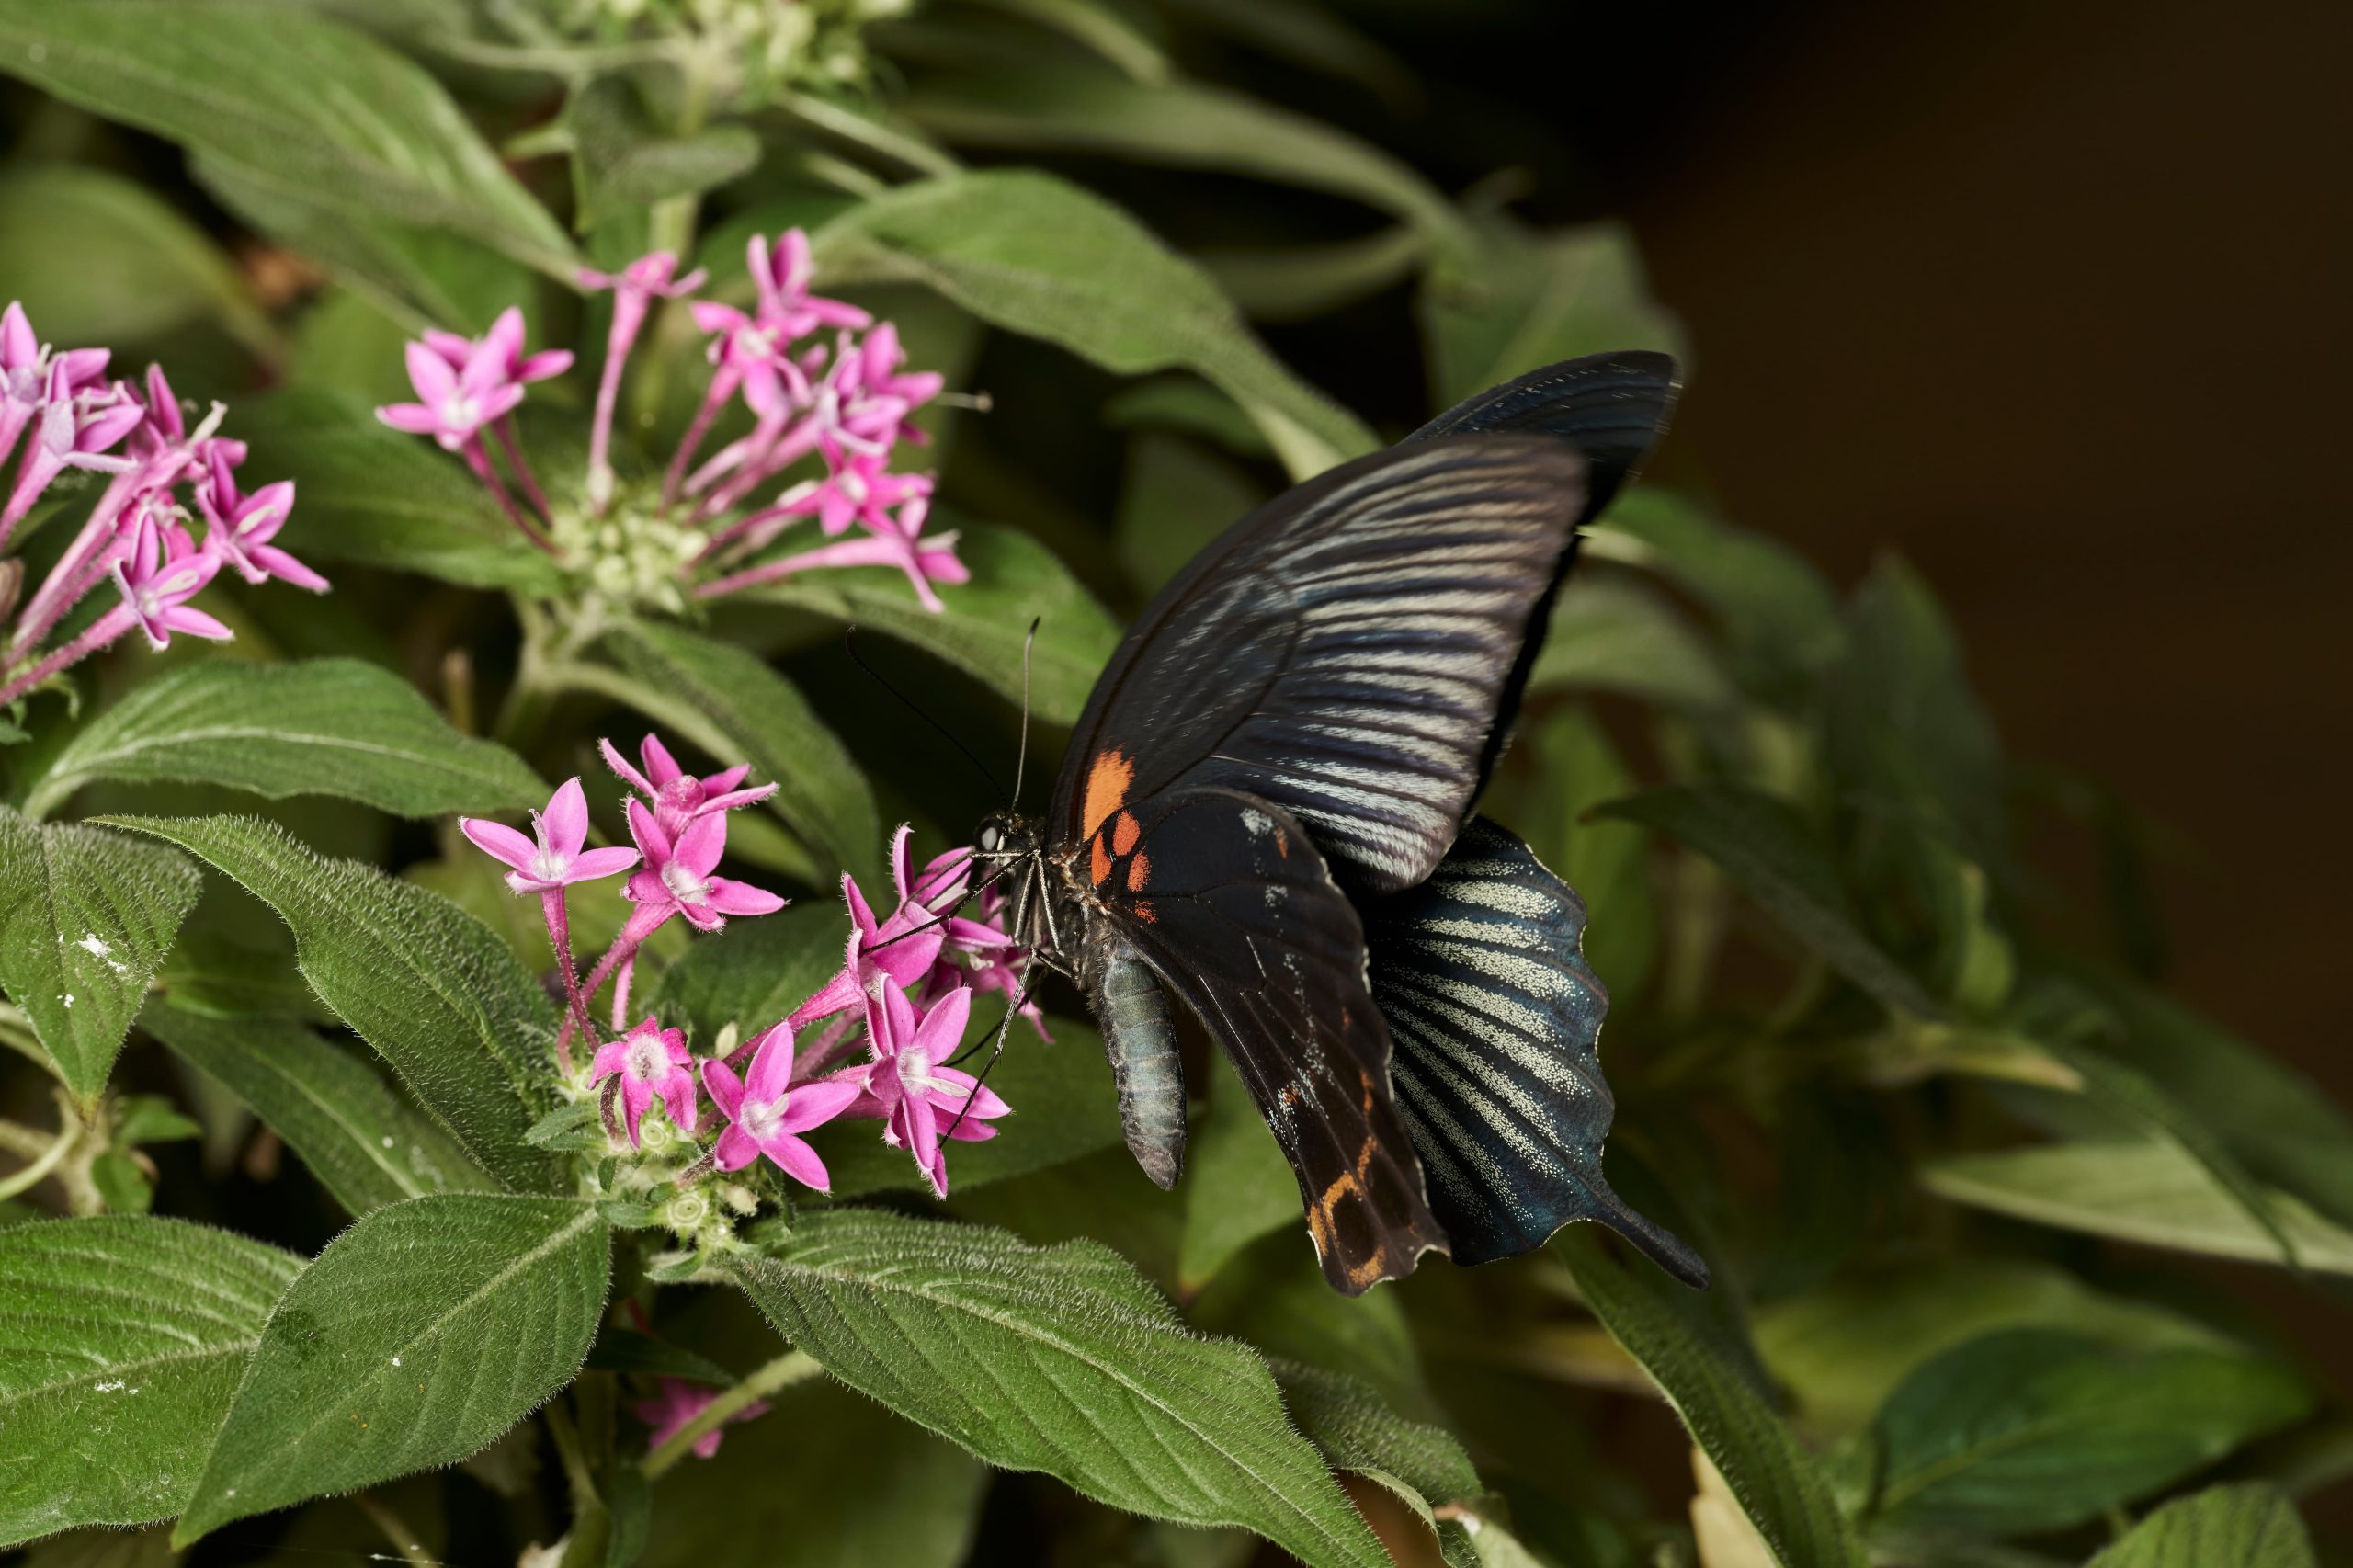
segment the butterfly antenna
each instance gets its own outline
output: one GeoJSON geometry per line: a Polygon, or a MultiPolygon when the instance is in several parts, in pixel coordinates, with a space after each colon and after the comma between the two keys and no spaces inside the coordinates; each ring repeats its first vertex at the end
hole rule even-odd
{"type": "Polygon", "coordinates": [[[922,708],[868,663],[859,652],[855,641],[857,627],[845,629],[844,642],[850,658],[865,674],[947,741],[987,780],[992,790],[1001,797],[1006,795],[1001,781],[972,748],[938,719],[922,708]]]}
{"type": "Polygon", "coordinates": [[[1042,618],[1033,618],[1025,638],[1023,660],[1023,687],[1016,780],[1009,808],[1017,811],[1026,773],[1026,760],[1031,701],[1031,672],[1034,643],[1042,618]]]}

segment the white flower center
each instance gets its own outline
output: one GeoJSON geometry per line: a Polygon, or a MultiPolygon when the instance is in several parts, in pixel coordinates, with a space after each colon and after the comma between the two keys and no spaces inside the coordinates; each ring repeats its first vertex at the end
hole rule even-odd
{"type": "Polygon", "coordinates": [[[536,880],[545,881],[561,881],[568,868],[568,858],[561,856],[542,846],[530,859],[530,875],[536,880]]]}
{"type": "Polygon", "coordinates": [[[660,874],[665,886],[679,903],[699,905],[707,903],[709,896],[709,884],[679,860],[673,859],[664,866],[660,874]]]}
{"type": "Polygon", "coordinates": [[[774,1139],[781,1131],[786,1098],[780,1096],[773,1101],[746,1101],[741,1106],[737,1124],[756,1141],[764,1142],[774,1139]]]}
{"type": "Polygon", "coordinates": [[[626,1057],[629,1076],[641,1082],[651,1081],[665,1074],[670,1065],[667,1052],[662,1041],[655,1038],[642,1038],[630,1043],[626,1057]]]}

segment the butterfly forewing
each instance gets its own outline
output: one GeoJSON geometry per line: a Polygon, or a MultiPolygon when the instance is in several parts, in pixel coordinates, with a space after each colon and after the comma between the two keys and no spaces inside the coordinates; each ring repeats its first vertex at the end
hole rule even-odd
{"type": "Polygon", "coordinates": [[[1081,839],[1095,830],[1115,778],[1125,799],[1195,786],[1235,789],[1290,810],[1351,888],[1385,892],[1418,883],[1447,852],[1480,784],[1500,709],[1540,608],[1564,562],[1584,500],[1584,460],[1561,443],[1520,436],[1427,440],[1357,460],[1304,485],[1245,518],[1161,593],[1125,640],[1082,716],[1054,807],[1059,830],[1081,839]]]}
{"type": "Polygon", "coordinates": [[[1420,1168],[1391,1095],[1389,1035],[1368,986],[1361,924],[1300,824],[1279,806],[1233,791],[1210,788],[1165,792],[1115,806],[1086,844],[1084,867],[1101,940],[1136,952],[1201,1019],[1227,1051],[1296,1172],[1312,1233],[1327,1279],[1349,1295],[1410,1270],[1421,1252],[1447,1244],[1425,1199],[1420,1168]]]}

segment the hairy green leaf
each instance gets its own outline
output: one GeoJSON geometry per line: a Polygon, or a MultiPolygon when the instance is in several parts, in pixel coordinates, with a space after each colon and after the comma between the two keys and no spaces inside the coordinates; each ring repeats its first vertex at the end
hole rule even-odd
{"type": "Polygon", "coordinates": [[[0,270],[11,297],[22,302],[43,338],[59,344],[144,342],[199,322],[214,322],[249,348],[267,352],[274,344],[275,333],[229,256],[213,239],[144,186],[100,168],[58,163],[17,165],[0,182],[0,270]]]}
{"type": "Polygon", "coordinates": [[[728,1267],[784,1335],[842,1381],[1006,1469],[1045,1471],[1097,1499],[1157,1518],[1251,1528],[1313,1565],[1385,1565],[1389,1559],[1310,1447],[1290,1427],[1271,1375],[1246,1346],[1195,1336],[1123,1259],[1094,1242],[1037,1249],[1001,1231],[847,1210],[804,1216],[774,1256],[744,1255],[728,1267]]]}
{"type": "Polygon", "coordinates": [[[533,1120],[554,1104],[551,1046],[557,1018],[546,995],[487,927],[439,896],[353,861],[323,859],[274,824],[253,817],[120,818],[119,824],[173,841],[209,861],[276,909],[296,936],[299,966],[320,997],[388,1061],[417,1099],[485,1169],[512,1188],[542,1189],[554,1179],[551,1161],[522,1142],[533,1120]]]}
{"type": "Polygon", "coordinates": [[[688,736],[722,762],[751,762],[750,784],[774,781],[779,787],[767,804],[814,851],[821,869],[870,875],[880,863],[881,837],[877,809],[863,776],[841,742],[819,720],[797,687],[749,651],[680,628],[641,620],[608,632],[605,645],[642,684],[703,719],[716,734],[688,736]]]}
{"type": "Polygon", "coordinates": [[[297,1019],[266,1017],[223,1019],[184,1011],[158,999],[142,1009],[139,1023],[176,1054],[227,1089],[281,1137],[347,1210],[357,1216],[402,1199],[445,1191],[492,1191],[495,1187],[441,1127],[402,1098],[370,1068],[297,1019]]]}
{"type": "Polygon", "coordinates": [[[299,1257],[209,1227],[167,1219],[110,1217],[18,1224],[0,1231],[0,1547],[82,1525],[136,1525],[177,1514],[191,1493],[201,1455],[211,1441],[273,1304],[303,1267],[299,1257]]]}
{"type": "Polygon", "coordinates": [[[2291,1501],[2272,1487],[2258,1483],[2219,1486],[2165,1504],[2092,1561],[2086,1568],[2315,1568],[2316,1560],[2309,1535],[2291,1501]]]}
{"type": "Polygon", "coordinates": [[[992,75],[959,74],[913,96],[904,107],[914,121],[951,143],[1001,149],[1105,153],[1136,161],[1245,176],[1357,199],[1412,223],[1428,242],[1467,247],[1471,235],[1447,199],[1408,165],[1328,124],[1218,86],[1181,79],[1148,84],[1097,69],[1033,62],[992,75]]]}
{"type": "Polygon", "coordinates": [[[236,1518],[461,1460],[481,1449],[573,1378],[593,1343],[608,1285],[608,1232],[591,1206],[563,1200],[470,1193],[422,1197],[376,1210],[335,1239],[287,1292],[271,1315],[174,1538],[184,1545],[236,1518]]]}
{"type": "Polygon", "coordinates": [[[744,1426],[726,1428],[721,1450],[709,1460],[687,1463],[664,1477],[654,1494],[654,1517],[643,1568],[702,1568],[735,1558],[745,1541],[757,1541],[759,1560],[770,1568],[852,1568],[862,1563],[901,1568],[953,1568],[966,1559],[989,1478],[988,1470],[961,1449],[859,1395],[820,1378],[775,1395],[769,1414],[744,1426]]]}
{"type": "Polygon", "coordinates": [[[723,124],[684,135],[665,132],[646,111],[629,78],[617,73],[594,77],[576,92],[563,116],[574,141],[574,170],[580,200],[574,224],[585,233],[598,223],[674,198],[698,195],[732,182],[758,166],[760,142],[752,130],[739,124],[723,124]]]}
{"type": "Polygon", "coordinates": [[[1432,403],[1439,408],[1545,364],[1590,353],[1637,348],[1677,350],[1681,335],[1677,324],[1650,297],[1631,233],[1613,223],[1540,235],[1505,219],[1483,223],[1476,244],[1441,253],[1421,290],[1419,311],[1432,381],[1432,403]]]}
{"type": "Polygon", "coordinates": [[[960,555],[972,573],[971,583],[941,588],[945,610],[934,615],[914,598],[903,575],[891,568],[854,568],[801,574],[747,591],[743,597],[795,608],[897,638],[960,667],[1017,702],[1022,693],[1024,648],[1033,619],[1039,627],[1030,666],[1030,711],[1041,723],[1073,724],[1118,640],[1118,628],[1107,611],[1046,548],[1024,534],[991,526],[962,527],[960,555]]]}
{"type": "Polygon", "coordinates": [[[1712,862],[1796,940],[1889,1007],[1923,1017],[1940,1017],[1942,1010],[1913,977],[1879,949],[1857,924],[1828,853],[1794,810],[1775,797],[1732,783],[1669,785],[1595,808],[1596,814],[1647,825],[1712,862]]]}
{"type": "MultiPolygon", "coordinates": [[[[1929,1189],[1955,1201],[2028,1221],[2149,1245],[2270,1264],[2285,1263],[2279,1242],[2176,1141],[2153,1139],[2147,1141],[2065,1142],[1941,1159],[1923,1167],[1922,1177],[1929,1189]]],[[[2294,1197],[2275,1190],[2265,1194],[2272,1221],[2292,1241],[2297,1261],[2308,1270],[2353,1275],[2353,1236],[2294,1197]]]]}
{"type": "Polygon", "coordinates": [[[1122,375],[1183,368],[1202,375],[1252,412],[1299,478],[1373,449],[1374,439],[1358,420],[1289,373],[1247,330],[1231,303],[1199,270],[1172,255],[1128,215],[1074,187],[1033,171],[1004,170],[957,175],[901,187],[852,210],[819,231],[813,241],[827,284],[907,280],[930,286],[990,324],[1047,340],[1122,375]]]}
{"type": "Polygon", "coordinates": [[[2073,1334],[2020,1328],[1985,1335],[1944,1353],[1915,1371],[1891,1395],[1872,1425],[1879,1453],[1875,1517],[1892,1526],[2021,1534],[2064,1528],[2179,1480],[2249,1439],[2294,1420],[2310,1406],[2311,1393],[2290,1372],[2246,1356],[2203,1347],[2123,1351],[2073,1334]]]}
{"type": "Polygon", "coordinates": [[[226,785],[275,799],[314,793],[340,796],[410,818],[527,809],[544,804],[548,789],[513,752],[455,732],[412,687],[390,672],[354,659],[324,659],[266,665],[217,658],[185,667],[139,687],[75,733],[28,799],[28,810],[46,812],[95,778],[139,782],[171,780],[226,785]]]}
{"type": "Polygon", "coordinates": [[[1368,1382],[1347,1374],[1296,1362],[1277,1360],[1270,1363],[1294,1422],[1334,1467],[1404,1483],[1432,1506],[1476,1498],[1485,1488],[1459,1440],[1444,1427],[1399,1416],[1368,1382]]]}
{"type": "Polygon", "coordinates": [[[1400,224],[1362,236],[1338,241],[1280,246],[1199,246],[1189,253],[1246,316],[1254,320],[1280,323],[1309,320],[1376,295],[1406,277],[1427,253],[1428,244],[1423,233],[1409,225],[1400,224]]]}
{"type": "Polygon", "coordinates": [[[0,804],[0,986],[27,1016],[67,1085],[88,1102],[101,1091],[144,993],[200,890],[200,879],[182,855],[80,824],[39,824],[0,804]]]}
{"type": "Polygon", "coordinates": [[[563,575],[550,557],[529,542],[458,460],[426,441],[385,428],[361,399],[345,393],[311,389],[290,389],[238,404],[235,432],[250,444],[255,472],[296,481],[299,497],[285,543],[304,557],[413,571],[466,586],[512,589],[544,597],[563,587],[563,575]]]}
{"type": "Polygon", "coordinates": [[[1582,1226],[1557,1236],[1552,1245],[1566,1260],[1584,1299],[1610,1335],[1651,1376],[1725,1481],[1744,1513],[1788,1568],[1863,1568],[1864,1546],[1839,1509],[1821,1469],[1694,1312],[1682,1289],[1647,1265],[1617,1263],[1582,1226]]]}
{"type": "Polygon", "coordinates": [[[562,277],[573,255],[555,222],[509,175],[449,97],[426,71],[366,35],[302,9],[219,0],[119,0],[60,7],[35,0],[0,0],[0,68],[70,102],[178,142],[271,183],[362,216],[383,215],[465,233],[562,277]]]}

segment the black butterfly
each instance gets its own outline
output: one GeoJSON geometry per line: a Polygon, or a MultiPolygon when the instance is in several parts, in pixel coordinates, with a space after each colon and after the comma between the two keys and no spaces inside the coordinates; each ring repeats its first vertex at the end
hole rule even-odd
{"type": "Polygon", "coordinates": [[[1164,1188],[1182,1169],[1186,1101],[1170,997],[1189,1006],[1226,1051],[1295,1171],[1324,1272],[1348,1295],[1409,1272],[1427,1249],[1472,1264],[1529,1251],[1572,1219],[1601,1220],[1686,1283],[1704,1285],[1707,1268],[1688,1247],[1620,1201],[1604,1179],[1600,1151],[1614,1108],[1595,1050],[1607,995],[1582,958],[1583,903],[1511,833],[1471,812],[1505,742],[1580,527],[1605,506],[1657,438],[1677,390],[1671,358],[1631,352],[1557,364],[1468,400],[1392,449],[1334,469],[1248,515],[1211,544],[1146,608],[1097,684],[1075,730],[1044,822],[1000,814],[982,825],[977,847],[1013,884],[1013,932],[1036,961],[1074,976],[1102,1024],[1130,1150],[1164,1188]]]}

